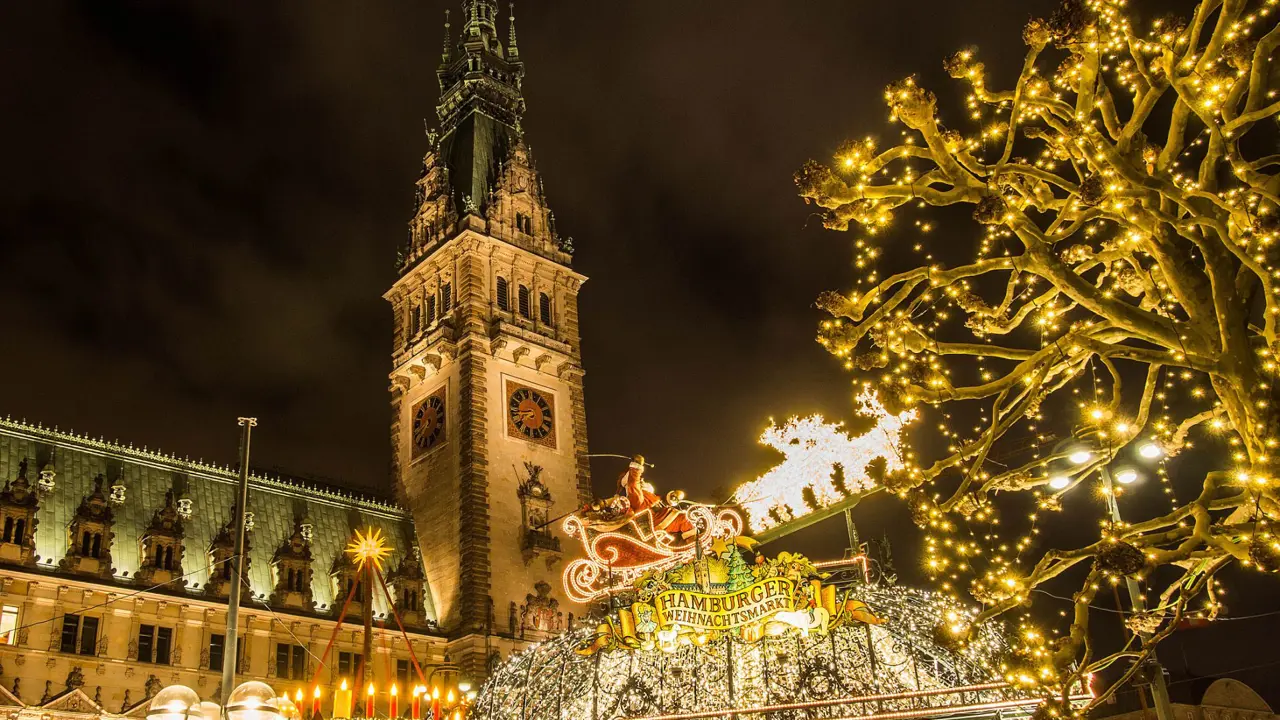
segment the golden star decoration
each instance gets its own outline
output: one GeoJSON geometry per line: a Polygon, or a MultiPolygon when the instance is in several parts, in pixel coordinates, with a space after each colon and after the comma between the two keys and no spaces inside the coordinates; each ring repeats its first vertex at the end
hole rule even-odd
{"type": "Polygon", "coordinates": [[[380,529],[369,527],[362,533],[358,528],[355,532],[355,538],[348,546],[346,550],[363,570],[366,562],[372,562],[375,568],[381,572],[383,560],[390,555],[390,550],[380,529]]]}

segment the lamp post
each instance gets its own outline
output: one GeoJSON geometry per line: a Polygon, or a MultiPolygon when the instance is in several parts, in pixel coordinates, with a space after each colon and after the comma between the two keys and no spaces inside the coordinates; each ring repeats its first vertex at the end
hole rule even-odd
{"type": "Polygon", "coordinates": [[[241,594],[242,575],[245,528],[245,516],[248,499],[248,479],[251,430],[258,423],[255,417],[240,417],[237,422],[242,429],[240,445],[240,468],[236,510],[234,553],[230,560],[230,579],[226,632],[225,636],[221,686],[221,698],[229,709],[238,652],[238,611],[241,594]]]}
{"type": "MultiPolygon", "coordinates": [[[[1123,468],[1118,477],[1113,479],[1109,465],[1115,458],[1115,453],[1110,446],[1106,449],[1107,455],[1098,467],[1103,483],[1109,517],[1114,528],[1122,522],[1115,489],[1115,479],[1127,485],[1139,479],[1135,470],[1123,468]]],[[[1154,675],[1151,687],[1158,720],[1175,720],[1162,667],[1153,648],[1147,658],[1154,675]]],[[[1133,614],[1145,612],[1145,600],[1136,580],[1126,576],[1125,580],[1133,614]]],[[[1084,465],[1093,458],[1093,454],[1080,446],[1066,456],[1073,465],[1084,465]]],[[[1138,447],[1138,453],[1143,459],[1154,460],[1161,455],[1160,447],[1151,442],[1145,442],[1138,447]]],[[[1050,487],[1055,490],[1065,490],[1070,484],[1070,477],[1065,474],[1052,474],[1049,481],[1050,487]]],[[[1056,444],[1052,452],[1053,457],[1060,455],[1074,440],[1069,438],[1056,444]]],[[[1138,636],[1145,642],[1149,640],[1151,634],[1138,632],[1138,636]]]]}
{"type": "MultiPolygon", "coordinates": [[[[1173,713],[1164,674],[1164,670],[1157,657],[1156,648],[1152,647],[1148,660],[1154,676],[1151,682],[1151,689],[1158,720],[1174,720],[1173,713]]],[[[1111,473],[1107,464],[1103,464],[1100,469],[1111,521],[1114,527],[1122,522],[1114,485],[1111,473]]],[[[1131,577],[1125,576],[1125,583],[1131,602],[1132,613],[1140,613],[1145,611],[1145,599],[1136,581],[1131,577]]],[[[1150,637],[1149,633],[1137,632],[1138,636],[1146,643],[1150,637]]]]}

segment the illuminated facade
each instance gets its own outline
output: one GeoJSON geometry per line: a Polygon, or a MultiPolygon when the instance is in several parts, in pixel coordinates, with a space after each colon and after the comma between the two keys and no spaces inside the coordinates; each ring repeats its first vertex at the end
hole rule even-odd
{"type": "Polygon", "coordinates": [[[499,38],[496,2],[465,2],[460,37],[446,38],[440,71],[439,132],[430,132],[399,277],[385,296],[394,311],[391,438],[398,495],[414,519],[441,628],[449,636],[456,661],[475,676],[507,654],[494,641],[496,635],[540,639],[564,630],[575,610],[560,590],[562,535],[554,520],[591,499],[576,296],[586,277],[571,269],[572,241],[559,235],[520,125],[526,105],[520,91],[524,72],[511,20],[506,41],[499,38]]]}
{"type": "MultiPolygon", "coordinates": [[[[217,699],[224,647],[226,597],[232,579],[228,564],[236,475],[230,469],[5,419],[0,426],[0,712],[66,717],[145,713],[146,700],[166,684],[183,683],[207,699],[217,699]]],[[[360,603],[353,603],[323,670],[318,661],[335,628],[348,576],[343,548],[358,528],[375,527],[392,539],[397,552],[389,560],[391,593],[406,622],[414,653],[431,668],[445,666],[446,643],[435,627],[435,609],[414,546],[411,518],[398,506],[290,479],[252,476],[250,487],[247,584],[241,616],[238,681],[258,678],[285,692],[307,684],[314,676],[325,688],[353,675],[361,655],[360,603]]],[[[404,636],[378,627],[372,669],[379,684],[408,674],[409,652],[404,636]]],[[[374,596],[374,616],[385,619],[385,598],[374,596]]]]}

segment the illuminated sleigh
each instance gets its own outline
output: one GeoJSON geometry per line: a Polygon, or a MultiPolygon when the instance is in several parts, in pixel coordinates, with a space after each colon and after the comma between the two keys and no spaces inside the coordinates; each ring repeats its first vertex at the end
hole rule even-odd
{"type": "Polygon", "coordinates": [[[697,546],[700,542],[705,553],[716,539],[728,539],[739,535],[743,528],[743,519],[735,510],[682,502],[678,509],[686,515],[698,532],[695,538],[683,539],[655,528],[652,511],[647,509],[614,521],[593,520],[578,514],[570,515],[562,525],[563,532],[582,543],[585,556],[568,563],[563,574],[563,584],[567,595],[572,601],[585,603],[605,593],[612,587],[629,586],[644,573],[666,568],[695,558],[697,546]]]}

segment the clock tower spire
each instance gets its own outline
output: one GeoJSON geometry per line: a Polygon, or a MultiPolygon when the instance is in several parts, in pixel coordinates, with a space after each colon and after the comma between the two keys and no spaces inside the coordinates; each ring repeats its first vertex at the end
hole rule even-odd
{"type": "Polygon", "coordinates": [[[399,257],[399,277],[385,296],[394,312],[391,384],[393,471],[398,497],[412,512],[441,629],[452,637],[451,655],[476,675],[482,673],[490,655],[564,630],[568,615],[581,612],[560,595],[559,568],[561,541],[558,524],[547,522],[590,499],[577,296],[585,277],[572,269],[572,240],[559,236],[522,128],[524,65],[514,48],[499,39],[495,1],[468,0],[462,4],[462,30],[456,39],[447,38],[439,71],[438,130],[429,130],[406,244],[399,257]]]}

